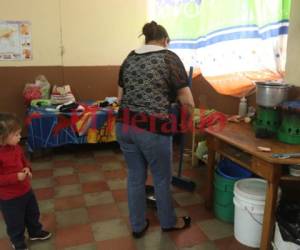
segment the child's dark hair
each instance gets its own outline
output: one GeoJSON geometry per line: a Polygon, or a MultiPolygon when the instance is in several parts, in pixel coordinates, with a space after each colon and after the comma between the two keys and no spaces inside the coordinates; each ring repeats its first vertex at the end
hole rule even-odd
{"type": "Polygon", "coordinates": [[[146,44],[150,41],[163,39],[165,38],[170,39],[166,30],[163,26],[156,23],[155,21],[151,21],[150,23],[147,23],[143,26],[142,33],[145,37],[145,42],[146,44]]]}
{"type": "Polygon", "coordinates": [[[21,122],[19,118],[14,114],[12,113],[6,113],[0,112],[0,144],[3,144],[8,136],[10,134],[22,128],[21,122]]]}

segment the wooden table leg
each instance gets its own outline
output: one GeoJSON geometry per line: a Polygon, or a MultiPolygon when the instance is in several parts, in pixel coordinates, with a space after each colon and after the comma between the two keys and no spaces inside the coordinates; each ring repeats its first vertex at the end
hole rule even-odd
{"type": "Polygon", "coordinates": [[[277,202],[279,182],[280,178],[280,167],[278,166],[274,166],[273,175],[273,179],[272,181],[268,181],[266,193],[266,201],[264,211],[263,225],[262,229],[261,244],[260,249],[263,250],[267,250],[271,249],[271,242],[273,237],[273,233],[275,220],[275,215],[277,202]]]}
{"type": "Polygon", "coordinates": [[[208,151],[207,176],[207,180],[206,184],[207,184],[206,188],[207,188],[206,192],[206,196],[205,205],[208,209],[211,209],[212,208],[213,200],[213,181],[215,165],[215,152],[213,143],[213,139],[212,137],[208,137],[207,140],[208,151]]]}

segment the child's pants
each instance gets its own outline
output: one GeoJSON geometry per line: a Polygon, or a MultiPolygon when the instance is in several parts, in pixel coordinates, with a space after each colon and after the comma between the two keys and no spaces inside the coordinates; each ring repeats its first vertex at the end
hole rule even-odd
{"type": "Polygon", "coordinates": [[[27,228],[29,236],[34,236],[39,234],[42,230],[42,226],[39,221],[40,214],[38,204],[35,196],[32,190],[31,190],[22,196],[13,199],[7,200],[0,200],[1,208],[2,212],[7,228],[7,233],[10,238],[11,242],[16,246],[24,244],[24,236],[25,228],[27,228]]]}

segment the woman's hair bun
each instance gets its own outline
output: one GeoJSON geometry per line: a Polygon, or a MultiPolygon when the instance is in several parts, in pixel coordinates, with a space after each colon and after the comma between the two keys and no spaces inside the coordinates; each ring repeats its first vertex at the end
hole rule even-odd
{"type": "Polygon", "coordinates": [[[152,22],[147,23],[143,26],[142,33],[145,37],[146,43],[152,40],[158,40],[163,38],[167,38],[169,37],[167,32],[163,26],[159,25],[154,21],[150,21],[152,22]]]}
{"type": "Polygon", "coordinates": [[[155,21],[151,21],[150,24],[153,25],[157,26],[157,23],[155,21]]]}
{"type": "Polygon", "coordinates": [[[150,35],[155,34],[157,26],[157,23],[155,21],[151,21],[151,22],[145,24],[143,28],[142,32],[146,37],[148,36],[152,36],[150,35]]]}

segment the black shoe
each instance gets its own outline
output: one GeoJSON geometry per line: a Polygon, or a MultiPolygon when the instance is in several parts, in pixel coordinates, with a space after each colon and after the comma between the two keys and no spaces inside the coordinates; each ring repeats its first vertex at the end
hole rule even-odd
{"type": "Polygon", "coordinates": [[[136,238],[140,238],[144,235],[147,230],[149,226],[149,219],[146,219],[146,225],[144,229],[142,231],[138,232],[132,232],[133,237],[136,238]]]}
{"type": "Polygon", "coordinates": [[[39,234],[32,236],[29,237],[29,240],[33,241],[37,240],[41,240],[41,241],[49,239],[52,235],[51,233],[46,231],[42,230],[39,234]]]}
{"type": "Polygon", "coordinates": [[[180,220],[181,218],[184,222],[184,225],[181,227],[176,227],[166,228],[162,228],[162,229],[163,232],[167,232],[179,230],[182,230],[189,227],[191,224],[191,217],[187,216],[183,216],[185,217],[180,217],[180,220]]]}

